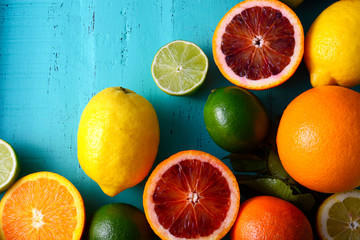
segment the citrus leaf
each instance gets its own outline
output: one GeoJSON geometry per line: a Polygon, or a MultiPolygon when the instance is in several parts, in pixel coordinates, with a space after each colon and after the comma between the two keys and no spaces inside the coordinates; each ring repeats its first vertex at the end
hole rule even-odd
{"type": "Polygon", "coordinates": [[[239,184],[243,184],[257,191],[262,194],[277,197],[290,202],[297,206],[301,209],[305,211],[310,211],[313,207],[315,203],[315,199],[313,195],[309,193],[299,194],[294,194],[291,185],[286,184],[283,180],[278,179],[269,177],[253,178],[245,178],[237,176],[239,184]]]}
{"type": "Polygon", "coordinates": [[[267,165],[265,160],[254,154],[248,153],[233,153],[224,158],[225,159],[229,159],[234,171],[241,172],[258,172],[263,170],[266,169],[267,165]]]}
{"type": "Polygon", "coordinates": [[[278,179],[284,180],[289,183],[291,184],[295,184],[296,183],[294,179],[287,173],[282,164],[277,153],[275,153],[272,149],[269,154],[268,161],[268,169],[271,176],[278,179]]]}

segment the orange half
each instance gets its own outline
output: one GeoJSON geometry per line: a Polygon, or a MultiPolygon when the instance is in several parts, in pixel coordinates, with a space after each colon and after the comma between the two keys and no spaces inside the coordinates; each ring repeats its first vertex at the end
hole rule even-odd
{"type": "Polygon", "coordinates": [[[213,40],[213,53],[215,62],[224,77],[234,84],[248,89],[259,90],[266,89],[280,85],[291,77],[298,67],[302,59],[304,51],[304,34],[301,22],[295,13],[285,4],[276,0],[246,0],[234,6],[220,21],[214,33],[213,40]]]}
{"type": "Polygon", "coordinates": [[[231,171],[225,164],[215,157],[208,153],[192,150],[177,153],[158,165],[149,177],[144,190],[143,200],[144,208],[147,219],[155,233],[163,239],[172,239],[176,240],[193,239],[221,239],[229,231],[236,219],[238,213],[240,200],[240,191],[235,177],[231,171]]]}
{"type": "Polygon", "coordinates": [[[41,239],[62,240],[77,240],[81,238],[84,226],[85,217],[83,200],[77,189],[65,178],[57,174],[49,172],[38,172],[24,177],[16,182],[5,194],[0,203],[0,239],[13,240],[37,240],[41,239]]]}

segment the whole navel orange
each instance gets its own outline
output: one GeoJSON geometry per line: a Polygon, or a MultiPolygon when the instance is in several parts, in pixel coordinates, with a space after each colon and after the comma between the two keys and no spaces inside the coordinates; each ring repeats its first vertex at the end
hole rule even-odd
{"type": "Polygon", "coordinates": [[[279,198],[268,196],[258,196],[247,200],[241,204],[237,219],[231,230],[231,240],[267,240],[271,239],[286,240],[312,240],[313,236],[311,226],[305,215],[296,207],[292,204],[279,198]]]}
{"type": "Polygon", "coordinates": [[[288,105],[284,112],[280,122],[277,137],[277,144],[280,159],[286,171],[298,182],[308,188],[319,192],[332,193],[346,191],[356,187],[360,185],[360,93],[344,87],[336,86],[323,86],[308,90],[297,97],[288,105]]]}

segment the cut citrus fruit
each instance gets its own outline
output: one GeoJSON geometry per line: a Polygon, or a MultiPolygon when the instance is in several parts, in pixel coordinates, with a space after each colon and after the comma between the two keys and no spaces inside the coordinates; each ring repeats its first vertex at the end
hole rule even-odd
{"type": "Polygon", "coordinates": [[[17,177],[20,169],[16,154],[13,148],[6,142],[0,139],[0,193],[6,190],[13,184],[17,177]]]}
{"type": "Polygon", "coordinates": [[[158,87],[167,94],[174,95],[189,95],[193,93],[201,86],[205,79],[208,69],[208,61],[207,57],[200,47],[193,43],[181,40],[176,40],[162,47],[156,54],[153,60],[151,69],[154,80],[158,87]]]}
{"type": "Polygon", "coordinates": [[[221,239],[230,229],[236,219],[239,207],[240,195],[238,184],[235,177],[228,167],[218,159],[208,153],[192,150],[177,153],[161,163],[157,166],[150,176],[145,186],[143,198],[144,209],[147,219],[155,233],[163,239],[221,239]]]}
{"type": "Polygon", "coordinates": [[[317,229],[320,237],[324,240],[356,240],[360,239],[360,191],[356,189],[348,191],[334,194],[326,199],[320,206],[318,210],[317,217],[317,229]]]}
{"type": "Polygon", "coordinates": [[[57,174],[49,172],[38,172],[24,177],[16,182],[5,194],[0,203],[0,239],[13,240],[36,240],[41,239],[64,240],[62,239],[76,240],[80,239],[83,231],[85,217],[83,201],[80,194],[74,186],[65,178],[57,174]]]}
{"type": "Polygon", "coordinates": [[[259,90],[266,89],[280,85],[292,76],[301,62],[304,50],[304,33],[300,20],[293,11],[285,4],[276,0],[246,0],[236,5],[222,18],[215,31],[213,38],[213,53],[215,62],[222,74],[231,82],[236,85],[249,89],[259,90]]]}

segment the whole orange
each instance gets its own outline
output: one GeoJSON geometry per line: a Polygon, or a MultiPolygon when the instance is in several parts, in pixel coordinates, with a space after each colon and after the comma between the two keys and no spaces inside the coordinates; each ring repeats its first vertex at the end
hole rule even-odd
{"type": "Polygon", "coordinates": [[[295,206],[288,202],[278,198],[269,196],[257,196],[246,201],[240,205],[239,213],[236,221],[231,230],[231,240],[264,240],[268,239],[289,240],[312,240],[313,236],[311,226],[305,215],[295,206]]]}
{"type": "Polygon", "coordinates": [[[286,108],[281,118],[277,134],[277,144],[280,159],[286,171],[298,182],[308,188],[320,192],[331,193],[345,191],[356,188],[360,183],[360,93],[347,88],[336,86],[324,86],[310,89],[295,98],[286,108]]]}

